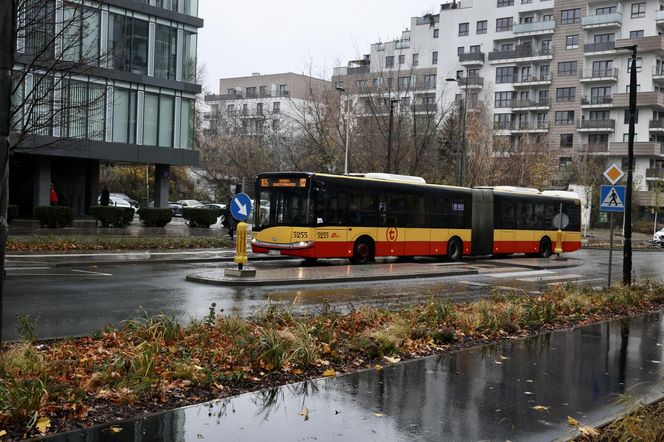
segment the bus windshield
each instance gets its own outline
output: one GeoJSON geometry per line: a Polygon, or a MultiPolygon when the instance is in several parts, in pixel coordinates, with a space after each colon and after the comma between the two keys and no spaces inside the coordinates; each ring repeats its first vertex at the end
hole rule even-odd
{"type": "Polygon", "coordinates": [[[256,225],[260,229],[268,227],[284,225],[285,226],[306,226],[313,225],[313,206],[308,189],[276,188],[267,189],[263,188],[260,191],[257,214],[256,225]]]}

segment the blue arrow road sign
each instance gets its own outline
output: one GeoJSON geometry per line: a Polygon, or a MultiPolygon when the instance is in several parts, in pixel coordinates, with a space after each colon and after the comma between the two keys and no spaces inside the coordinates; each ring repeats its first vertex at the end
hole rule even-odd
{"type": "Polygon", "coordinates": [[[609,212],[625,212],[625,185],[602,185],[600,188],[600,211],[609,212]]]}
{"type": "Polygon", "coordinates": [[[231,201],[231,213],[234,218],[239,221],[245,221],[248,217],[251,212],[252,208],[252,203],[250,198],[247,194],[243,193],[238,193],[231,201]]]}

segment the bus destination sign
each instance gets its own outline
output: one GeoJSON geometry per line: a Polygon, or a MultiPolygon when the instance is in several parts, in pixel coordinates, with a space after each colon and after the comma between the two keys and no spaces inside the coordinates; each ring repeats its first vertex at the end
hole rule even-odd
{"type": "Polygon", "coordinates": [[[307,186],[307,178],[276,178],[272,179],[268,178],[261,178],[261,187],[286,188],[296,188],[298,187],[303,188],[307,186]]]}

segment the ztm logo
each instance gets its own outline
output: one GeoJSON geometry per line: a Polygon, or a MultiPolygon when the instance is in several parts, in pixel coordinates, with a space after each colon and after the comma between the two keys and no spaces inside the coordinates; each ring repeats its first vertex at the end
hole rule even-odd
{"type": "Polygon", "coordinates": [[[386,239],[391,242],[397,241],[398,237],[398,232],[397,228],[393,227],[387,229],[386,234],[386,239]]]}

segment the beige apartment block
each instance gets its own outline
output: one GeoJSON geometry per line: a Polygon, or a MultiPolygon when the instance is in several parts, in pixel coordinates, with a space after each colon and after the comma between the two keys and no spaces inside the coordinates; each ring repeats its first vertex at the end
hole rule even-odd
{"type": "Polygon", "coordinates": [[[509,137],[515,149],[524,133],[548,146],[557,184],[569,184],[574,163],[590,156],[605,162],[626,163],[628,122],[629,63],[631,52],[618,48],[638,44],[637,74],[638,92],[635,149],[635,171],[636,201],[646,209],[654,199],[654,191],[664,180],[664,4],[663,0],[463,0],[442,4],[438,13],[411,18],[411,26],[392,42],[372,44],[370,53],[335,70],[334,83],[362,97],[362,87],[385,84],[389,78],[411,76],[409,82],[391,80],[388,94],[412,97],[399,105],[436,104],[437,111],[444,109],[468,91],[470,100],[482,100],[494,114],[494,135],[509,137]],[[420,90],[425,78],[436,81],[436,89],[420,90]],[[419,54],[417,66],[408,63],[415,53],[419,54]],[[445,83],[448,77],[464,78],[457,83],[445,83]],[[399,88],[406,84],[410,87],[406,92],[399,88]],[[421,63],[434,58],[435,64],[421,63]]]}

